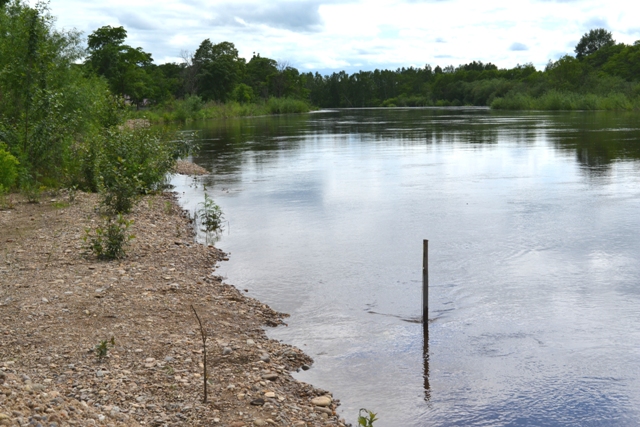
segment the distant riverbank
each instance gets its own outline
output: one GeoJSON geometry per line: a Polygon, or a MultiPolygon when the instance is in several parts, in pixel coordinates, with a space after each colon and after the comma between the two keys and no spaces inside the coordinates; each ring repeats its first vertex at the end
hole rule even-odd
{"type": "Polygon", "coordinates": [[[146,119],[153,123],[190,122],[189,121],[237,117],[301,113],[312,111],[313,107],[306,101],[290,98],[269,98],[268,100],[250,103],[242,103],[231,101],[225,103],[211,102],[205,103],[198,97],[194,96],[181,100],[175,100],[147,109],[129,111],[129,117],[135,119],[146,119]]]}

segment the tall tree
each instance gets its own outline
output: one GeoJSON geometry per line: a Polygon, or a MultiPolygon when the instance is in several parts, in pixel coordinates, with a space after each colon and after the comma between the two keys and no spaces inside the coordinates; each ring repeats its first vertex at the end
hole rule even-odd
{"type": "Polygon", "coordinates": [[[205,39],[200,45],[194,54],[193,63],[198,69],[197,81],[198,93],[204,100],[226,101],[230,97],[235,85],[241,81],[245,70],[245,59],[238,57],[238,52],[233,43],[227,42],[222,42],[214,45],[209,39],[205,39]]]}
{"type": "Polygon", "coordinates": [[[103,26],[88,36],[88,47],[89,55],[85,63],[96,73],[106,78],[112,91],[117,94],[127,97],[135,104],[139,106],[145,99],[151,97],[157,92],[152,79],[148,71],[153,63],[152,55],[143,51],[140,47],[134,48],[124,43],[128,32],[122,27],[103,26]]]}
{"type": "Polygon", "coordinates": [[[601,28],[599,29],[593,29],[584,34],[575,48],[576,56],[579,59],[583,59],[584,57],[594,53],[603,47],[612,46],[615,44],[611,32],[601,28]]]}

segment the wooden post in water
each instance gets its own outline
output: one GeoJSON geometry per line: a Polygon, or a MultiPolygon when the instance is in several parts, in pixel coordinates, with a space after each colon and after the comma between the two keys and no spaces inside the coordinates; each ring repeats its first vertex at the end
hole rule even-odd
{"type": "Polygon", "coordinates": [[[429,283],[428,276],[428,240],[424,239],[423,242],[423,288],[422,292],[423,296],[423,323],[426,325],[428,322],[428,287],[429,283]]]}

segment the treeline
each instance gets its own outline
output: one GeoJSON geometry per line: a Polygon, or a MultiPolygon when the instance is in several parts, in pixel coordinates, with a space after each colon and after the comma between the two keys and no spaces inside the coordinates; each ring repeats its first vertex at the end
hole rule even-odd
{"type": "Polygon", "coordinates": [[[136,106],[155,105],[176,99],[198,98],[198,102],[220,102],[235,101],[243,104],[273,98],[288,98],[307,100],[309,93],[298,70],[286,64],[255,54],[248,62],[240,56],[234,44],[227,41],[215,44],[208,39],[204,40],[194,53],[182,52],[183,62],[155,65],[152,56],[140,47],[134,48],[124,43],[128,32],[122,27],[105,26],[98,29],[88,36],[87,56],[83,66],[87,71],[105,78],[112,92],[121,95],[136,106]]]}
{"type": "MultiPolygon", "coordinates": [[[[201,110],[206,102],[232,102],[243,105],[277,99],[295,100],[307,106],[352,108],[363,107],[424,106],[490,106],[494,108],[525,109],[630,109],[640,108],[640,41],[630,45],[615,42],[610,32],[598,28],[584,34],[575,49],[575,56],[567,55],[548,63],[544,70],[538,70],[531,64],[519,65],[510,69],[502,69],[493,64],[476,61],[458,66],[412,67],[389,70],[362,71],[350,74],[343,71],[325,75],[317,73],[302,73],[288,64],[255,54],[248,61],[240,57],[233,43],[227,41],[215,44],[206,38],[194,53],[183,53],[183,62],[154,65],[151,55],[125,45],[126,30],[122,28],[102,27],[89,36],[87,67],[107,79],[112,91],[127,97],[136,105],[160,105],[164,111],[176,111],[166,119],[183,119],[201,110]],[[183,98],[187,103],[174,103],[183,98]]],[[[300,109],[286,110],[280,102],[274,112],[293,112],[300,109]]],[[[237,111],[222,114],[238,115],[237,111]]],[[[255,112],[244,107],[246,113],[255,112]]]]}
{"type": "Polygon", "coordinates": [[[305,74],[312,104],[322,107],[446,106],[488,106],[505,109],[627,109],[640,108],[640,40],[631,45],[615,42],[610,33],[603,29],[591,30],[583,36],[575,49],[576,56],[566,55],[556,61],[549,61],[544,71],[539,71],[531,64],[519,65],[510,69],[500,69],[492,63],[473,62],[455,67],[426,66],[422,68],[413,67],[390,70],[362,71],[350,75],[344,72],[334,73],[328,76],[305,74]]]}

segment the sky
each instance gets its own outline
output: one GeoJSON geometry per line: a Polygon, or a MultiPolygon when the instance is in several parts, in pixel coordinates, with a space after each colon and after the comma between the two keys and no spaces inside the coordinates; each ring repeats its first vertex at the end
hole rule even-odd
{"type": "Polygon", "coordinates": [[[350,73],[365,70],[413,67],[458,65],[474,61],[491,62],[502,68],[510,68],[519,64],[532,63],[541,70],[549,61],[574,52],[574,48],[583,34],[594,28],[604,28],[611,31],[616,41],[631,44],[640,38],[640,2],[629,0],[390,0],[369,1],[347,0],[276,0],[262,1],[248,0],[226,1],[182,0],[112,0],[108,1],[64,0],[50,0],[50,8],[59,29],[77,29],[86,36],[103,25],[124,26],[128,32],[127,44],[151,53],[156,63],[181,62],[181,52],[194,52],[203,40],[209,39],[215,44],[225,40],[234,43],[241,56],[249,60],[254,52],[297,68],[302,72],[317,71],[323,74],[343,70],[350,73]]]}

